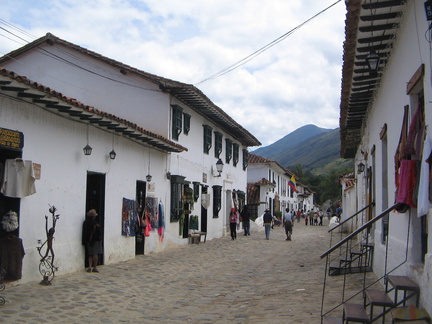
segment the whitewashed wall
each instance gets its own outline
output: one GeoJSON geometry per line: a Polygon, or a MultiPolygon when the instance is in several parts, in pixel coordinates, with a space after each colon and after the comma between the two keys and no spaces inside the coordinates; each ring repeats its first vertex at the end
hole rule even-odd
{"type": "MultiPolygon", "coordinates": [[[[424,34],[428,27],[424,14],[424,9],[421,4],[409,1],[395,49],[384,73],[381,86],[378,90],[372,109],[368,114],[367,123],[357,155],[355,160],[362,160],[361,149],[369,154],[372,146],[376,146],[376,195],[376,216],[385,208],[381,201],[383,183],[381,177],[383,170],[381,163],[382,158],[380,132],[384,124],[387,123],[388,159],[388,203],[390,207],[395,202],[394,165],[394,156],[401,132],[404,105],[410,105],[411,109],[415,109],[406,93],[407,83],[421,65],[425,64],[425,71],[424,86],[426,123],[429,127],[429,137],[432,123],[431,102],[432,102],[431,85],[430,44],[424,39],[424,34]]],[[[403,262],[404,265],[395,273],[412,277],[421,285],[421,305],[432,314],[432,286],[429,274],[432,267],[432,235],[428,239],[428,251],[425,263],[421,264],[420,255],[420,220],[416,215],[416,209],[410,209],[406,214],[390,213],[389,256],[390,263],[387,270],[403,262]],[[404,263],[407,242],[408,246],[407,263],[404,263]]],[[[377,222],[375,228],[375,241],[374,272],[379,276],[383,275],[385,268],[385,246],[381,241],[382,229],[381,222],[377,222]]],[[[365,184],[361,181],[357,181],[360,202],[364,202],[365,184]]],[[[432,228],[431,219],[432,215],[429,210],[428,219],[428,232],[431,233],[432,228]]],[[[367,166],[372,165],[372,158],[370,153],[367,162],[367,166]]]]}
{"type": "Polygon", "coordinates": [[[38,82],[81,102],[135,123],[155,133],[168,138],[170,126],[167,122],[169,118],[169,96],[161,91],[156,85],[131,73],[123,74],[117,69],[76,51],[70,51],[64,47],[58,45],[50,46],[45,43],[41,48],[74,64],[72,65],[51,57],[41,50],[31,52],[22,56],[17,60],[11,60],[3,64],[4,67],[30,79],[38,82]],[[90,74],[87,70],[95,72],[90,74]]]}
{"type": "MultiPolygon", "coordinates": [[[[24,133],[23,158],[42,165],[41,179],[36,181],[37,193],[21,199],[20,222],[20,236],[23,240],[26,255],[23,261],[23,281],[41,280],[38,268],[40,258],[37,252],[38,240],[46,240],[44,215],[48,216],[51,225],[51,216],[48,211],[50,205],[57,206],[60,217],[57,223],[54,243],[55,265],[59,267],[59,275],[81,270],[84,266],[84,248],[81,243],[82,224],[85,218],[87,170],[106,174],[104,241],[104,264],[110,264],[135,257],[135,237],[126,237],[121,235],[122,198],[135,199],[137,180],[145,180],[147,172],[149,149],[118,136],[114,138],[114,148],[117,153],[116,159],[112,161],[107,157],[112,148],[113,134],[89,126],[89,142],[93,149],[91,156],[84,156],[82,148],[86,145],[86,125],[68,120],[33,105],[0,97],[0,127],[16,130],[24,133]]],[[[163,172],[156,169],[152,171],[153,181],[157,183],[156,194],[162,196],[170,190],[163,172]]],[[[151,149],[151,165],[166,165],[166,154],[151,149]]],[[[157,240],[157,234],[153,232],[147,242],[157,240]]],[[[167,228],[171,226],[168,221],[167,228]]]]}

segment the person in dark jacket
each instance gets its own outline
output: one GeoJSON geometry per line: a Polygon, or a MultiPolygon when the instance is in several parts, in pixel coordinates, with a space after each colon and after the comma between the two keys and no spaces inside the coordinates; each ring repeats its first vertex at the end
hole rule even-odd
{"type": "Polygon", "coordinates": [[[90,209],[87,214],[87,219],[83,222],[82,243],[85,247],[87,251],[88,257],[88,268],[87,272],[99,272],[97,268],[98,262],[98,258],[99,254],[102,254],[102,233],[100,225],[97,221],[96,218],[98,215],[95,209],[90,209]]]}
{"type": "Polygon", "coordinates": [[[263,221],[265,229],[265,235],[267,240],[269,240],[270,232],[272,224],[273,217],[272,216],[269,209],[266,209],[264,214],[263,217],[263,221]]]}
{"type": "Polygon", "coordinates": [[[247,205],[245,205],[240,215],[242,222],[245,236],[250,236],[250,213],[247,205]]]}

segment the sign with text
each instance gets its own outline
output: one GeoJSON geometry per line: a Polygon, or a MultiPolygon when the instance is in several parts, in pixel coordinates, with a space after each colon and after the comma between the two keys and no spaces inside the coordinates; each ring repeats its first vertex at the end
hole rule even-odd
{"type": "Polygon", "coordinates": [[[2,147],[14,149],[22,149],[24,145],[24,137],[22,132],[20,132],[3,128],[0,127],[0,147],[2,147]]]}

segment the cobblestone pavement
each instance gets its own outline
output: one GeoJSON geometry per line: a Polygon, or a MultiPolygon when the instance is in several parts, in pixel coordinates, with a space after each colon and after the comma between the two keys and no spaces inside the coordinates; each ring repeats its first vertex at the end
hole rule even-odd
{"type": "MultiPolygon", "coordinates": [[[[80,272],[61,276],[61,270],[50,286],[43,286],[38,283],[18,284],[9,283],[1,294],[6,298],[6,304],[0,307],[0,322],[9,323],[198,323],[319,323],[325,264],[319,257],[329,246],[328,226],[306,226],[301,222],[294,225],[293,241],[286,241],[283,227],[276,227],[271,231],[270,240],[266,240],[264,231],[253,231],[249,237],[238,232],[237,240],[232,241],[230,236],[209,240],[205,243],[186,245],[166,251],[137,257],[128,261],[99,267],[100,273],[80,272]]],[[[335,279],[334,285],[339,286],[340,279],[335,279]]]]}

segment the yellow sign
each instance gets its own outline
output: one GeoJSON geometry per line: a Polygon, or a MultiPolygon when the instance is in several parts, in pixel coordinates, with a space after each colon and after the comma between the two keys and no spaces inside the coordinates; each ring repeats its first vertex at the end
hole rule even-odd
{"type": "Polygon", "coordinates": [[[20,132],[3,128],[0,127],[0,146],[6,147],[7,148],[18,149],[22,149],[24,145],[24,137],[22,132],[20,132]]]}

